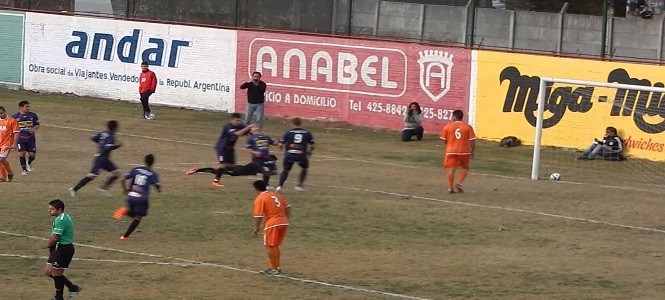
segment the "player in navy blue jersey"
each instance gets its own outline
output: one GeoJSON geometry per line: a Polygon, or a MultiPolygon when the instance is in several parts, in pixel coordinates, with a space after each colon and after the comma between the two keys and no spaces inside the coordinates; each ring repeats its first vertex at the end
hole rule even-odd
{"type": "Polygon", "coordinates": [[[255,125],[246,126],[242,123],[242,119],[240,113],[232,113],[230,122],[223,127],[222,132],[215,146],[217,157],[219,163],[213,167],[201,168],[192,167],[185,172],[186,175],[189,175],[202,172],[213,173],[215,176],[211,186],[219,187],[223,187],[220,181],[223,172],[217,172],[217,170],[234,167],[236,162],[234,147],[238,137],[246,135],[255,125]]]}
{"type": "Polygon", "coordinates": [[[36,156],[36,141],[35,132],[40,126],[39,119],[36,113],[30,111],[30,103],[27,101],[19,101],[19,112],[11,116],[18,121],[20,130],[19,139],[17,144],[17,148],[20,164],[22,168],[22,175],[25,175],[32,170],[31,166],[36,156]]]}
{"type": "Polygon", "coordinates": [[[246,147],[248,151],[252,156],[252,161],[261,172],[263,175],[263,179],[268,186],[270,177],[270,176],[276,174],[276,168],[274,162],[269,158],[270,154],[269,147],[272,145],[277,147],[278,142],[267,136],[263,135],[260,127],[254,127],[250,130],[251,134],[247,140],[246,147]]]}
{"type": "Polygon", "coordinates": [[[131,240],[130,236],[140,223],[141,219],[147,215],[149,204],[149,196],[150,188],[154,186],[157,192],[161,192],[161,187],[157,173],[152,169],[155,159],[151,153],[144,157],[145,166],[137,167],[132,169],[126,174],[121,182],[124,194],[127,194],[126,205],[115,211],[113,218],[119,219],[126,215],[134,218],[124,235],[120,236],[120,240],[131,240]]]}
{"type": "Polygon", "coordinates": [[[107,172],[111,172],[111,177],[97,190],[109,196],[108,188],[121,176],[115,165],[110,159],[111,152],[116,149],[122,146],[121,143],[116,141],[115,134],[118,130],[118,121],[112,120],[107,122],[107,130],[96,134],[90,139],[97,144],[98,152],[95,156],[93,162],[90,172],[84,177],[73,187],[69,189],[70,197],[76,197],[76,192],[99,175],[101,170],[106,170],[107,172]]]}
{"type": "Polygon", "coordinates": [[[291,120],[292,129],[286,132],[280,142],[280,149],[285,149],[285,154],[283,162],[283,169],[280,175],[279,185],[276,190],[278,191],[282,190],[284,184],[294,164],[297,162],[301,168],[301,171],[298,183],[295,188],[298,191],[304,191],[304,181],[307,175],[309,164],[309,157],[314,149],[314,137],[310,132],[302,128],[301,127],[302,120],[296,117],[291,120]]]}

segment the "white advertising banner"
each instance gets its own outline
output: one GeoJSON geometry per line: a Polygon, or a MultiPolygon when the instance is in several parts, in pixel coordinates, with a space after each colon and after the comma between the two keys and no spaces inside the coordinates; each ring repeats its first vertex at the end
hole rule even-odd
{"type": "Polygon", "coordinates": [[[150,99],[150,103],[181,107],[226,111],[234,111],[237,34],[235,30],[229,30],[82,17],[32,13],[26,13],[25,30],[24,89],[80,95],[139,102],[139,78],[142,62],[146,60],[159,79],[156,92],[150,99]]]}

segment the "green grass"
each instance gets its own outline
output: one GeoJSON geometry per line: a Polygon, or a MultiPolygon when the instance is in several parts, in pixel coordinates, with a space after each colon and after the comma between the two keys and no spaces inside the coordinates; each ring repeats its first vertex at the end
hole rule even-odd
{"type": "MultiPolygon", "coordinates": [[[[657,299],[665,293],[663,233],[592,223],[550,216],[557,215],[651,228],[663,228],[662,188],[640,184],[637,176],[611,182],[625,187],[624,191],[606,188],[608,174],[640,168],[653,169],[660,165],[636,161],[631,164],[576,164],[558,149],[544,148],[543,167],[559,167],[565,178],[584,179],[575,184],[523,180],[531,173],[531,147],[501,148],[494,142],[479,141],[464,194],[445,195],[441,143],[435,135],[427,135],[422,142],[401,143],[398,132],[358,127],[335,122],[308,121],[303,125],[315,134],[317,145],[304,194],[292,190],[299,168],[294,169],[283,193],[293,207],[292,223],[282,251],[284,275],[432,299],[657,299]]],[[[113,249],[105,250],[79,246],[75,256],[93,261],[75,261],[66,276],[87,287],[80,299],[363,299],[391,297],[225,269],[221,265],[250,270],[264,270],[266,261],[260,238],[252,234],[251,204],[255,195],[250,182],[255,178],[223,178],[224,189],[210,187],[210,175],[184,176],[183,171],[192,164],[203,166],[214,163],[213,147],[199,144],[213,144],[227,118],[226,114],[156,107],[157,120],[150,122],[140,119],[139,105],[78,97],[0,90],[1,105],[12,109],[19,100],[29,100],[45,125],[38,133],[38,155],[33,173],[0,185],[0,225],[4,231],[41,237],[48,236],[51,220],[46,211],[48,199],[62,197],[77,226],[76,242],[113,249]],[[111,189],[115,196],[110,199],[96,194],[98,179],[80,191],[78,199],[69,199],[65,191],[87,172],[95,148],[88,139],[92,132],[102,130],[107,119],[120,120],[120,139],[124,145],[112,157],[124,172],[139,162],[145,153],[155,153],[164,191],[152,197],[150,212],[141,224],[132,242],[118,242],[130,220],[114,221],[109,216],[124,202],[118,187],[111,189]],[[141,261],[183,263],[175,258],[215,264],[186,266],[137,264],[141,261]],[[135,254],[144,253],[165,256],[155,257],[135,254]],[[98,260],[128,261],[112,263],[98,260]]],[[[20,299],[47,298],[52,294],[52,282],[41,275],[43,259],[0,257],[0,281],[13,288],[12,297],[20,299]]],[[[47,254],[42,240],[0,235],[0,253],[41,257],[47,254]]],[[[285,119],[269,118],[265,131],[275,138],[287,130],[285,119]]],[[[246,154],[236,148],[240,164],[247,161],[246,154]]],[[[12,154],[11,163],[17,168],[16,155],[12,154]]]]}

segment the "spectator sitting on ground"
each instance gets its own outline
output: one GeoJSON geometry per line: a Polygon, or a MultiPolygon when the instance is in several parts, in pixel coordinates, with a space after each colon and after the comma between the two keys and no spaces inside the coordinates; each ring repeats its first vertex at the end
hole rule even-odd
{"type": "Polygon", "coordinates": [[[594,139],[594,142],[590,146],[577,160],[593,160],[596,156],[600,154],[604,159],[611,160],[622,160],[623,156],[621,153],[623,150],[622,139],[618,135],[616,128],[611,126],[606,128],[606,133],[602,140],[594,139]]]}
{"type": "Polygon", "coordinates": [[[403,118],[404,122],[404,128],[402,132],[402,141],[406,142],[411,141],[413,136],[417,136],[416,137],[418,141],[422,140],[424,130],[422,126],[423,116],[420,106],[417,102],[412,102],[409,106],[407,112],[403,118]]]}

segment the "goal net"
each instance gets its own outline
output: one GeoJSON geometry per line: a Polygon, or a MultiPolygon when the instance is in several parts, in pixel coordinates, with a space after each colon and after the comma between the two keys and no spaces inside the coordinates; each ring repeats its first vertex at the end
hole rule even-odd
{"type": "Polygon", "coordinates": [[[635,82],[642,85],[633,85],[552,78],[541,78],[537,104],[538,108],[535,116],[536,128],[531,178],[535,180],[549,178],[552,173],[559,173],[563,181],[592,183],[601,185],[635,187],[635,185],[665,185],[665,109],[665,89],[660,83],[653,87],[649,83],[635,82]],[[612,138],[612,128],[616,129],[619,140],[612,138]]]}

